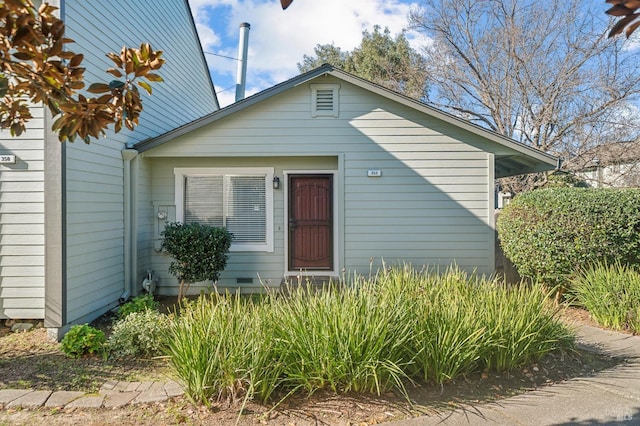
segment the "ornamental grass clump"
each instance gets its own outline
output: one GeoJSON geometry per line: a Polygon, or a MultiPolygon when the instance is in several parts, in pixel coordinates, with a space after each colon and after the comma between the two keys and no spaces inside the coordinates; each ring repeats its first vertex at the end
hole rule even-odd
{"type": "Polygon", "coordinates": [[[497,370],[510,369],[538,359],[551,350],[571,347],[572,335],[559,321],[555,308],[551,307],[541,286],[504,286],[495,281],[468,274],[454,267],[441,274],[431,270],[417,270],[410,265],[383,267],[371,280],[357,277],[339,285],[330,284],[319,289],[309,286],[290,287],[286,293],[271,291],[258,300],[234,295],[205,296],[184,306],[171,327],[167,352],[175,374],[185,385],[185,393],[193,402],[209,404],[214,400],[258,399],[264,402],[276,398],[282,399],[298,390],[311,394],[321,389],[337,392],[356,392],[380,394],[391,389],[406,395],[406,386],[416,381],[443,384],[464,374],[489,368],[497,370]]]}
{"type": "Polygon", "coordinates": [[[620,330],[626,330],[636,333],[640,332],[640,271],[636,267],[617,262],[610,264],[604,263],[593,264],[580,272],[572,281],[568,290],[573,299],[573,303],[587,309],[596,322],[605,327],[620,330]]]}
{"type": "Polygon", "coordinates": [[[276,336],[277,352],[282,353],[284,380],[283,384],[290,389],[302,389],[310,394],[320,389],[328,388],[335,392],[361,392],[379,394],[394,387],[404,391],[404,382],[408,377],[405,372],[408,364],[405,354],[405,347],[413,331],[411,303],[399,297],[388,298],[371,283],[361,282],[345,287],[329,284],[319,291],[305,286],[290,289],[288,297],[280,299],[272,305],[274,322],[272,326],[276,336]]]}
{"type": "Polygon", "coordinates": [[[273,391],[277,389],[282,379],[281,369],[278,360],[278,354],[273,354],[273,334],[270,328],[271,317],[267,304],[264,308],[251,299],[238,296],[213,294],[200,296],[197,300],[183,305],[169,332],[167,351],[173,371],[184,384],[186,396],[193,402],[208,405],[214,400],[225,400],[232,402],[244,397],[256,397],[263,401],[267,400],[273,391]]]}
{"type": "Polygon", "coordinates": [[[484,329],[480,362],[480,367],[498,371],[509,370],[537,360],[554,349],[571,347],[574,339],[573,333],[560,322],[558,316],[558,307],[550,302],[550,292],[546,287],[540,284],[531,285],[523,284],[512,286],[507,286],[495,281],[477,287],[474,297],[476,312],[484,329]]]}

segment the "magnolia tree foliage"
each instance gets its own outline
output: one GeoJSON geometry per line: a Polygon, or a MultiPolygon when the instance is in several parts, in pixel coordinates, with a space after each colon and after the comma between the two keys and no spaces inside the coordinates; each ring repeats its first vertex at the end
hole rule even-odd
{"type": "Polygon", "coordinates": [[[92,137],[97,139],[112,124],[116,133],[124,126],[131,130],[138,124],[142,106],[139,87],[152,94],[151,82],[161,82],[162,78],[153,72],[161,68],[164,62],[161,51],[154,51],[149,44],[142,44],[139,49],[123,47],[120,52],[106,54],[115,65],[106,71],[117,79],[107,82],[92,83],[85,91],[83,55],[67,49],[73,40],[65,37],[65,23],[55,15],[57,8],[45,3],[36,10],[30,0],[3,0],[0,15],[0,128],[9,129],[12,136],[18,136],[25,131],[26,123],[31,119],[30,104],[43,103],[56,118],[51,129],[57,132],[60,141],[73,141],[78,137],[88,143],[92,137]]]}
{"type": "Polygon", "coordinates": [[[640,28],[640,13],[635,12],[640,8],[640,1],[636,0],[606,0],[606,2],[614,5],[605,12],[607,13],[620,18],[610,31],[609,37],[615,36],[624,32],[628,39],[639,26],[640,28]]]}
{"type": "Polygon", "coordinates": [[[187,224],[178,222],[174,222],[166,225],[163,235],[162,247],[173,259],[170,264],[169,272],[180,280],[179,300],[185,296],[190,283],[209,280],[216,282],[220,272],[225,268],[233,235],[223,228],[208,226],[196,222],[187,224]]]}
{"type": "Polygon", "coordinates": [[[299,72],[306,72],[323,64],[328,63],[360,77],[416,99],[423,99],[427,83],[427,65],[423,57],[409,45],[408,41],[403,33],[398,34],[394,39],[388,29],[381,31],[379,26],[375,26],[373,32],[364,31],[360,46],[351,51],[344,51],[332,44],[324,45],[317,45],[315,49],[315,56],[304,55],[303,62],[298,64],[299,72]]]}

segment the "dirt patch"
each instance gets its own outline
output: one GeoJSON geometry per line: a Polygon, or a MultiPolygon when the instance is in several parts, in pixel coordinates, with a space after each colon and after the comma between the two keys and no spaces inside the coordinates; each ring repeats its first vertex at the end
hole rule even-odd
{"type": "MultiPolygon", "coordinates": [[[[318,392],[312,395],[298,394],[287,399],[276,407],[257,404],[249,401],[242,410],[242,401],[215,405],[209,409],[193,406],[184,398],[173,399],[162,403],[130,406],[114,410],[0,410],[0,424],[99,425],[142,425],[189,424],[196,425],[213,424],[225,426],[234,424],[247,425],[264,424],[274,426],[307,425],[371,425],[451,409],[464,405],[474,405],[502,399],[518,394],[578,377],[591,376],[625,361],[580,350],[551,353],[538,362],[510,372],[498,373],[485,371],[462,377],[442,387],[420,384],[408,386],[410,403],[401,395],[391,392],[378,396],[318,392]]],[[[107,380],[163,380],[167,378],[167,366],[163,360],[132,361],[107,361],[99,358],[71,359],[64,356],[56,343],[48,340],[44,329],[9,334],[5,327],[0,327],[0,388],[23,388],[95,391],[107,380]]],[[[563,311],[563,318],[569,322],[592,324],[583,310],[563,311]]],[[[113,319],[107,315],[93,324],[106,330],[113,319]]],[[[165,311],[173,309],[173,300],[161,298],[161,309],[165,311]]]]}

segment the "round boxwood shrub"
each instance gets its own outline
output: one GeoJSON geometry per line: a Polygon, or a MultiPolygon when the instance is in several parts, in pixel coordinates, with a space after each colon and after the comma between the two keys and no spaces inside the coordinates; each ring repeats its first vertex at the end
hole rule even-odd
{"type": "Polygon", "coordinates": [[[500,213],[497,228],[501,244],[505,254],[515,265],[522,276],[544,281],[550,285],[565,285],[579,267],[598,261],[613,263],[618,262],[631,265],[640,263],[640,189],[595,189],[573,188],[552,188],[520,194],[500,213]]]}
{"type": "Polygon", "coordinates": [[[180,280],[179,299],[185,296],[190,283],[208,280],[217,281],[220,272],[225,269],[232,238],[232,234],[225,229],[201,224],[196,222],[188,223],[173,222],[166,225],[163,233],[164,237],[162,247],[173,259],[170,264],[169,272],[180,280]]]}

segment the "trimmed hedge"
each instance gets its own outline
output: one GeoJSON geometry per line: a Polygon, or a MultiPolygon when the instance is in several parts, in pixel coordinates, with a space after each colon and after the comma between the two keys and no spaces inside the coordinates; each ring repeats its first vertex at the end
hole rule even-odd
{"type": "Polygon", "coordinates": [[[504,253],[514,264],[521,275],[555,285],[565,285],[579,267],[599,261],[611,263],[618,262],[629,265],[640,264],[640,189],[608,189],[552,188],[520,194],[502,211],[498,219],[497,228],[504,253]]]}
{"type": "Polygon", "coordinates": [[[181,281],[179,298],[184,297],[183,287],[190,283],[208,280],[217,281],[219,274],[226,266],[229,250],[233,236],[224,228],[208,226],[196,222],[187,224],[178,222],[166,224],[163,234],[162,248],[173,258],[169,267],[169,272],[181,281]]]}

